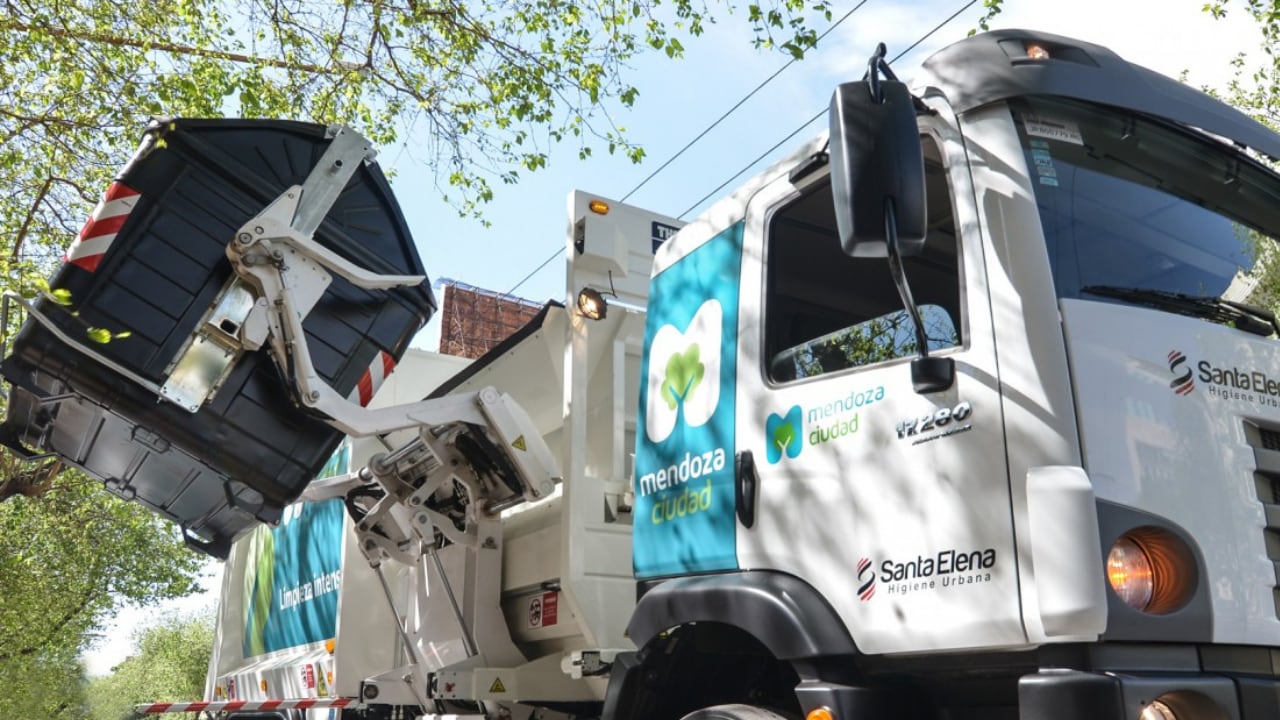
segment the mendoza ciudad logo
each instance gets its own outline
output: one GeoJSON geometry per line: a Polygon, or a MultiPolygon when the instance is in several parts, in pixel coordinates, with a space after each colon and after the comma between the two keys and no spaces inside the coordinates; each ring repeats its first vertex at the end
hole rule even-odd
{"type": "Polygon", "coordinates": [[[796,404],[783,414],[770,413],[766,420],[766,459],[771,465],[780,462],[784,457],[793,459],[798,457],[806,444],[818,445],[854,435],[860,430],[860,410],[884,399],[886,391],[882,385],[871,388],[855,390],[808,409],[796,404]]]}
{"type": "MultiPolygon", "coordinates": [[[[681,331],[672,325],[664,325],[655,335],[651,344],[646,413],[645,433],[650,441],[657,443],[667,440],[674,432],[681,418],[685,427],[695,428],[706,425],[714,415],[720,397],[722,309],[718,301],[711,299],[702,304],[685,330],[681,331]]],[[[645,497],[662,493],[655,501],[650,520],[655,525],[710,509],[712,502],[711,474],[725,469],[728,455],[722,446],[689,449],[675,462],[639,476],[638,494],[645,497]],[[679,488],[684,492],[664,492],[679,488]],[[706,482],[694,483],[704,477],[706,482]]]]}

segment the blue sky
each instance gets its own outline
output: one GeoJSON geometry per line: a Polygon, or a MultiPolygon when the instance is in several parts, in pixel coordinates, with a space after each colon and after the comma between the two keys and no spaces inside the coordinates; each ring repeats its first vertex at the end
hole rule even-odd
{"type": "MultiPolygon", "coordinates": [[[[549,169],[526,175],[518,186],[496,186],[497,196],[484,210],[491,227],[458,216],[456,209],[440,201],[431,170],[423,165],[412,138],[405,148],[383,148],[379,160],[396,171],[394,187],[429,273],[504,293],[565,243],[567,194],[574,187],[618,199],[788,60],[781,54],[754,50],[742,15],[723,19],[704,36],[686,43],[686,57],[677,63],[659,57],[637,59],[632,80],[641,93],[634,109],[614,117],[649,154],[641,166],[601,152],[587,162],[578,162],[575,146],[553,149],[549,169]]],[[[886,42],[891,58],[966,3],[962,0],[869,0],[802,61],[791,66],[738,111],[627,201],[665,214],[677,215],[824,108],[835,83],[860,78],[875,42],[886,42]]],[[[1258,34],[1238,6],[1224,21],[1214,21],[1201,11],[1203,0],[1079,0],[1051,3],[1040,0],[1005,0],[1006,7],[992,27],[1024,27],[1049,31],[1105,45],[1129,60],[1174,77],[1186,69],[1194,86],[1223,87],[1230,76],[1230,60],[1238,51],[1256,48],[1258,34]]],[[[203,584],[212,591],[155,609],[123,608],[96,648],[85,655],[91,674],[104,674],[129,653],[131,635],[143,623],[165,611],[188,612],[212,605],[218,584],[216,574],[203,584]]],[[[982,14],[980,1],[895,65],[899,75],[908,79],[921,61],[936,49],[962,38],[982,14]]],[[[532,300],[563,299],[564,260],[561,256],[524,284],[515,294],[532,300]]],[[[757,164],[757,170],[791,151],[822,127],[824,118],[757,164]]],[[[414,344],[434,350],[438,333],[435,320],[414,344]]],[[[842,0],[833,15],[838,18],[855,5],[857,0],[842,0]]],[[[748,172],[718,194],[722,195],[750,176],[748,172]]]]}
{"type": "MultiPolygon", "coordinates": [[[[379,159],[396,171],[395,188],[429,273],[504,293],[564,244],[566,194],[575,187],[618,200],[787,60],[781,53],[753,50],[742,13],[719,21],[705,36],[689,41],[683,61],[648,56],[635,62],[632,80],[641,92],[635,107],[614,117],[649,154],[641,165],[600,152],[586,162],[578,161],[575,146],[553,147],[549,169],[529,174],[517,186],[496,186],[497,196],[485,209],[487,228],[440,201],[431,170],[422,163],[413,138],[402,148],[386,148],[379,159]]],[[[628,203],[676,216],[824,108],[836,83],[860,77],[875,42],[886,42],[891,58],[967,3],[962,0],[868,0],[802,61],[791,66],[714,130],[630,198],[628,203]]],[[[1170,75],[1189,69],[1196,84],[1222,85],[1235,49],[1255,46],[1253,26],[1238,12],[1219,22],[1207,17],[1199,0],[1104,2],[1097,0],[1049,3],[1038,0],[1009,0],[993,26],[1042,29],[1107,45],[1125,57],[1170,75]]],[[[931,52],[964,36],[983,12],[979,1],[894,65],[907,78],[931,52]]],[[[532,300],[563,299],[563,257],[559,257],[520,287],[516,294],[532,300]]],[[[757,170],[786,154],[824,126],[825,116],[753,167],[757,170]]],[[[432,327],[416,343],[433,350],[438,336],[432,327]]],[[[836,20],[857,2],[846,0],[834,10],[836,20]]],[[[752,173],[746,173],[718,194],[724,195],[752,173]]]]}

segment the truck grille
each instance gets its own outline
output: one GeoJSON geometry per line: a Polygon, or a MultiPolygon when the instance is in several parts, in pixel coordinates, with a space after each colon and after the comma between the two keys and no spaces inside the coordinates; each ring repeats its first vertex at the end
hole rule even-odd
{"type": "Polygon", "coordinates": [[[1261,447],[1267,450],[1280,451],[1280,431],[1254,426],[1257,430],[1261,447]]]}
{"type": "Polygon", "coordinates": [[[1264,530],[1265,548],[1275,570],[1273,581],[1273,598],[1276,614],[1280,618],[1280,430],[1261,426],[1246,420],[1244,427],[1247,440],[1253,448],[1255,459],[1254,483],[1258,499],[1263,505],[1266,524],[1264,530]]]}

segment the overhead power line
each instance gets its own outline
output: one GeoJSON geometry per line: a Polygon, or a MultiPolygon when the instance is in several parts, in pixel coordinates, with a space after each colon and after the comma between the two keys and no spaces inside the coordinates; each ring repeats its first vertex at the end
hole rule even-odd
{"type": "Polygon", "coordinates": [[[565,248],[562,246],[547,258],[533,270],[525,276],[503,295],[510,296],[525,283],[560,255],[565,252],[565,248]]]}
{"type": "Polygon", "coordinates": [[[889,61],[889,65],[895,62],[917,47],[923,42],[952,21],[975,4],[978,0],[970,0],[947,18],[941,22],[889,61]]]}
{"type": "Polygon", "coordinates": [[[684,211],[677,218],[681,219],[690,212],[698,207],[734,180],[749,170],[792,138],[827,113],[827,109],[825,108],[754,159],[740,170],[735,173],[684,211]]]}
{"type": "MultiPolygon", "coordinates": [[[[811,125],[828,112],[825,107],[815,115],[795,129],[785,137],[763,152],[741,169],[727,178],[719,185],[701,198],[677,217],[681,219],[743,174],[747,172],[804,129],[811,125]]],[[[969,0],[964,5],[891,59],[888,64],[896,62],[975,4],[978,0],[969,0]]]]}
{"type": "MultiPolygon", "coordinates": [[[[715,120],[625,195],[619,201],[624,202],[698,142],[757,93],[797,61],[794,57],[760,83],[715,120]]],[[[815,39],[815,46],[865,4],[869,0],[862,0],[815,39]]]]}
{"type": "MultiPolygon", "coordinates": [[[[626,200],[726,118],[783,71],[796,61],[788,62],[739,101],[623,197],[622,201],[626,200]]],[[[737,178],[749,170],[803,130],[821,118],[828,111],[825,107],[818,113],[795,129],[719,185],[678,217],[682,218],[737,178]]],[[[968,0],[965,4],[891,59],[889,65],[899,60],[975,4],[978,0],[968,0]]],[[[509,296],[565,251],[565,247],[560,247],[506,292],[509,296]]],[[[867,0],[862,0],[818,37],[819,41],[865,4],[867,0]]]]}
{"type": "MultiPolygon", "coordinates": [[[[797,61],[793,58],[782,66],[742,98],[645,178],[636,186],[621,198],[619,202],[624,202],[705,136],[779,75],[797,61]]],[[[512,294],[553,260],[565,252],[564,246],[554,252],[536,268],[513,286],[506,294],[512,294]]],[[[815,39],[815,46],[865,4],[869,0],[862,0],[842,16],[815,39]]]]}

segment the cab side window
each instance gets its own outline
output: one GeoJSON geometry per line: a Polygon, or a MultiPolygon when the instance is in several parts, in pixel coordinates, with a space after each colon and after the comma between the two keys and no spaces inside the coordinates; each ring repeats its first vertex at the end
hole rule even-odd
{"type": "MultiPolygon", "coordinates": [[[[781,383],[915,355],[917,349],[913,323],[903,307],[885,259],[851,258],[842,252],[836,227],[829,182],[824,181],[773,213],[768,225],[766,245],[765,358],[767,372],[771,380],[781,383]]],[[[928,205],[928,232],[924,252],[903,262],[922,317],[931,352],[963,344],[958,247],[951,197],[938,145],[931,137],[923,137],[928,205]]]]}

